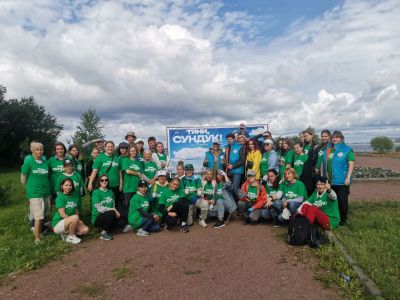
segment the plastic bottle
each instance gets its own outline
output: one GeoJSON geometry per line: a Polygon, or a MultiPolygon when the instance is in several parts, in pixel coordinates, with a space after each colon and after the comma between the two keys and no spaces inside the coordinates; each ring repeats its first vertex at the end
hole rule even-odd
{"type": "Polygon", "coordinates": [[[348,285],[349,285],[351,278],[350,280],[350,276],[347,275],[342,272],[339,273],[339,278],[343,279],[347,286],[348,285]]]}

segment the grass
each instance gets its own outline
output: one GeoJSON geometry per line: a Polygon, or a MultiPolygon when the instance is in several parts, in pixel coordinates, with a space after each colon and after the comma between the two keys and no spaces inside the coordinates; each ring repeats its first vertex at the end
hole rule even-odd
{"type": "MultiPolygon", "coordinates": [[[[10,192],[6,199],[1,202],[0,217],[0,279],[4,279],[9,275],[38,268],[48,262],[59,258],[64,254],[70,251],[73,247],[61,241],[59,237],[53,234],[47,234],[39,245],[34,245],[34,238],[29,226],[26,216],[28,211],[28,202],[24,195],[24,191],[20,183],[20,174],[17,170],[3,169],[0,172],[0,186],[6,187],[10,192]]],[[[89,219],[84,219],[84,223],[88,224],[89,219]]],[[[84,200],[85,203],[89,202],[84,200]]]]}
{"type": "Polygon", "coordinates": [[[382,291],[386,299],[399,299],[400,295],[400,285],[398,284],[400,276],[400,202],[389,201],[381,203],[363,202],[351,203],[348,226],[342,227],[335,231],[337,238],[345,245],[349,252],[357,262],[375,282],[382,291]]]}
{"type": "Polygon", "coordinates": [[[105,287],[102,283],[92,282],[94,283],[89,283],[81,285],[77,288],[72,291],[71,294],[74,295],[84,296],[93,297],[98,297],[103,295],[105,287]]]}
{"type": "Polygon", "coordinates": [[[135,274],[132,271],[126,268],[120,267],[121,268],[116,268],[113,270],[113,274],[115,278],[119,280],[120,279],[130,277],[131,277],[135,274]]]}

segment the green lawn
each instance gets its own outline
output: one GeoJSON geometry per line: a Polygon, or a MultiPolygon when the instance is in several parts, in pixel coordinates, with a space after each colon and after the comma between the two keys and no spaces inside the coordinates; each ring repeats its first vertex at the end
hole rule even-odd
{"type": "MultiPolygon", "coordinates": [[[[0,187],[4,190],[9,191],[9,197],[4,198],[4,194],[0,195],[2,199],[0,203],[0,278],[5,278],[9,273],[30,270],[38,267],[50,261],[58,258],[63,254],[69,251],[73,247],[61,241],[59,237],[53,234],[47,234],[39,245],[34,245],[34,237],[31,231],[26,218],[28,210],[28,202],[25,198],[23,189],[20,183],[20,173],[14,170],[3,170],[0,171],[0,187]]],[[[84,203],[89,202],[85,198],[84,203]]]]}
{"type": "Polygon", "coordinates": [[[339,240],[345,245],[349,252],[358,263],[376,283],[384,293],[384,297],[388,299],[400,299],[400,287],[399,283],[400,273],[400,202],[387,201],[382,203],[360,202],[350,204],[350,212],[348,222],[348,226],[339,228],[335,233],[339,240]]]}

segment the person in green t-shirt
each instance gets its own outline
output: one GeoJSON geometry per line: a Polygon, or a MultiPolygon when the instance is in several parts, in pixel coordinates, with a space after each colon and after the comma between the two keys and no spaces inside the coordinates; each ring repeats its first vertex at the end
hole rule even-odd
{"type": "Polygon", "coordinates": [[[75,171],[80,174],[83,179],[85,175],[84,172],[84,165],[82,159],[80,159],[80,152],[78,147],[76,144],[72,144],[74,145],[69,146],[68,151],[68,155],[67,153],[66,157],[71,159],[73,163],[74,171],[75,171]]]}
{"type": "Polygon", "coordinates": [[[308,159],[308,155],[304,153],[304,148],[302,143],[295,143],[294,148],[295,155],[294,153],[293,167],[295,170],[299,178],[301,178],[303,170],[305,164],[308,159]]]}
{"type": "Polygon", "coordinates": [[[156,163],[151,160],[152,156],[152,154],[151,150],[144,150],[143,153],[143,160],[142,158],[143,168],[144,180],[148,181],[149,185],[153,186],[155,182],[156,178],[157,168],[158,170],[156,163]]]}
{"type": "Polygon", "coordinates": [[[202,180],[202,198],[206,201],[207,201],[209,206],[208,215],[209,218],[216,217],[218,214],[216,205],[216,183],[214,179],[213,180],[214,175],[214,171],[211,169],[207,169],[204,175],[204,180],[202,180]]]}
{"type": "Polygon", "coordinates": [[[56,180],[59,175],[60,174],[64,172],[64,168],[63,161],[65,157],[66,153],[66,148],[64,144],[60,142],[56,142],[54,147],[55,155],[51,157],[48,161],[50,176],[50,181],[52,198],[53,202],[56,199],[57,195],[57,190],[60,188],[57,184],[56,180]]]}
{"type": "Polygon", "coordinates": [[[148,183],[144,180],[139,180],[137,187],[137,192],[132,198],[130,202],[129,212],[128,217],[128,221],[131,226],[137,230],[137,236],[149,236],[150,232],[158,232],[160,229],[159,221],[160,223],[160,217],[156,214],[149,212],[150,205],[149,201],[148,188],[148,183]]]}
{"type": "Polygon", "coordinates": [[[165,152],[164,147],[162,142],[157,142],[156,145],[156,152],[152,154],[152,159],[156,164],[158,168],[158,170],[168,170],[169,164],[170,162],[169,157],[165,152]]]}
{"type": "Polygon", "coordinates": [[[282,142],[282,148],[280,166],[280,177],[283,177],[285,169],[290,168],[292,167],[293,163],[294,155],[294,151],[290,148],[292,148],[292,143],[290,139],[289,138],[285,138],[282,142]]]}
{"type": "Polygon", "coordinates": [[[68,243],[77,244],[82,240],[75,235],[84,235],[88,233],[89,229],[79,218],[78,203],[78,199],[74,193],[75,188],[74,183],[71,178],[65,178],[60,182],[60,187],[61,193],[57,197],[55,201],[56,207],[56,211],[52,221],[52,225],[54,233],[61,235],[62,239],[68,243]]]}
{"type": "Polygon", "coordinates": [[[160,217],[162,217],[162,213],[159,206],[159,202],[162,195],[165,192],[169,189],[167,178],[167,174],[165,170],[161,170],[157,171],[157,177],[156,175],[157,180],[153,185],[151,188],[150,194],[151,198],[151,212],[158,215],[160,217]]]}
{"type": "Polygon", "coordinates": [[[109,187],[109,179],[107,175],[104,174],[99,177],[98,185],[99,184],[98,188],[93,191],[92,196],[91,223],[96,227],[101,228],[101,232],[100,239],[108,241],[112,239],[111,231],[113,227],[121,227],[125,222],[121,218],[121,214],[115,207],[114,193],[109,187]]]}
{"type": "Polygon", "coordinates": [[[327,230],[335,229],[339,225],[340,219],[339,209],[338,205],[337,196],[335,192],[331,187],[326,177],[318,177],[317,182],[317,191],[308,198],[307,201],[302,204],[298,211],[303,215],[305,215],[312,225],[316,220],[320,226],[327,230]]]}
{"type": "Polygon", "coordinates": [[[138,154],[141,159],[143,158],[144,150],[144,141],[140,138],[138,138],[135,142],[137,148],[138,154]]]}
{"type": "Polygon", "coordinates": [[[180,188],[180,178],[173,178],[169,185],[169,189],[164,192],[161,196],[159,200],[159,208],[163,215],[163,220],[165,224],[164,230],[168,230],[171,225],[177,224],[179,219],[181,220],[181,230],[185,233],[189,232],[189,226],[187,225],[187,221],[189,209],[188,201],[180,188]]]}
{"type": "Polygon", "coordinates": [[[29,219],[34,221],[34,225],[35,243],[39,243],[41,240],[42,225],[45,218],[49,215],[50,209],[50,205],[51,191],[49,179],[49,167],[47,162],[43,156],[43,144],[36,142],[31,142],[30,147],[32,155],[26,158],[21,168],[21,182],[26,192],[26,196],[29,201],[29,219]]]}
{"type": "Polygon", "coordinates": [[[323,159],[323,155],[326,148],[331,140],[331,132],[327,129],[325,129],[321,131],[320,138],[320,143],[315,150],[318,154],[317,161],[315,169],[315,174],[320,175],[322,175],[321,170],[321,164],[323,159]]]}
{"type": "Polygon", "coordinates": [[[265,185],[266,190],[267,194],[267,200],[261,213],[261,217],[267,220],[271,218],[273,219],[274,225],[275,227],[279,225],[278,216],[281,214],[283,209],[282,198],[283,193],[279,190],[280,186],[280,178],[278,172],[274,169],[270,169],[267,174],[268,179],[265,185]]]}
{"type": "MultiPolygon", "coordinates": [[[[285,181],[280,185],[279,190],[282,191],[282,197],[283,207],[285,211],[285,208],[289,210],[290,214],[294,214],[303,201],[307,199],[307,193],[306,189],[304,185],[298,178],[296,171],[292,168],[289,168],[284,171],[284,175],[285,181]]],[[[283,212],[277,217],[280,222],[288,221],[284,217],[283,212]]]]}

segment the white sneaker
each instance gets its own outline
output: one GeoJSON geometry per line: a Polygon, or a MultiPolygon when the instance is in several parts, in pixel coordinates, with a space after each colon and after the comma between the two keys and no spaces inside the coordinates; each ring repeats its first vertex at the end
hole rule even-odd
{"type": "Polygon", "coordinates": [[[137,235],[140,236],[145,236],[143,237],[148,236],[149,236],[149,232],[146,231],[140,228],[137,232],[137,235]]]}
{"type": "Polygon", "coordinates": [[[128,224],[123,228],[122,232],[125,233],[127,233],[131,231],[132,229],[132,227],[128,224]]]}
{"type": "Polygon", "coordinates": [[[77,244],[81,242],[81,239],[79,238],[75,235],[68,235],[65,241],[68,243],[77,244]]]}
{"type": "Polygon", "coordinates": [[[203,228],[207,227],[207,225],[205,221],[206,220],[200,219],[199,221],[199,225],[203,227],[203,228]]]}
{"type": "Polygon", "coordinates": [[[61,233],[60,236],[63,241],[67,241],[66,240],[68,236],[68,234],[66,233],[61,233]]]}

